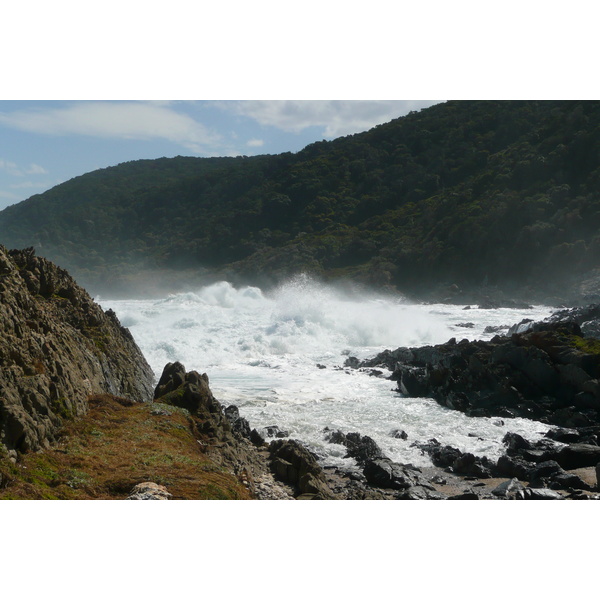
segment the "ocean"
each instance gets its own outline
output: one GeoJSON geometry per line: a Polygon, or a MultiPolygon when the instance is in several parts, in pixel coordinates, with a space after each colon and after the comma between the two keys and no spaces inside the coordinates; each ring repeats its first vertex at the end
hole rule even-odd
{"type": "Polygon", "coordinates": [[[432,462],[413,444],[434,439],[468,452],[496,460],[503,452],[502,437],[511,430],[532,441],[542,438],[549,426],[526,419],[476,418],[442,407],[432,399],[405,397],[395,391],[396,383],[387,379],[388,370],[375,377],[370,369],[356,370],[343,366],[349,355],[365,360],[386,349],[443,343],[451,339],[491,339],[496,333],[485,331],[487,327],[508,327],[526,318],[542,320],[555,309],[540,305],[527,309],[483,309],[445,304],[413,304],[397,297],[319,283],[306,276],[298,276],[267,292],[255,287],[235,287],[226,281],[159,299],[116,300],[95,298],[105,310],[113,308],[124,327],[128,327],[158,378],[167,362],[181,361],[187,369],[207,373],[213,394],[225,407],[234,403],[249,423],[266,437],[268,427],[275,426],[282,432],[307,444],[324,465],[350,466],[354,460],[345,457],[345,447],[325,441],[325,429],[369,435],[393,461],[428,467],[432,462]],[[405,431],[406,439],[395,437],[396,431],[405,431]]]}

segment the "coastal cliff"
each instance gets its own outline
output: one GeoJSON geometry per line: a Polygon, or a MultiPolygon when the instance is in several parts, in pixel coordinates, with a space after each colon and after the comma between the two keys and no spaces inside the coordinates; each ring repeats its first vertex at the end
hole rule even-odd
{"type": "Polygon", "coordinates": [[[89,395],[107,393],[125,397],[135,402],[149,401],[152,396],[154,375],[128,330],[121,326],[113,311],[104,312],[67,272],[44,258],[37,257],[32,249],[9,250],[0,245],[0,445],[14,459],[18,453],[47,448],[66,419],[87,414],[89,395]]]}
{"type": "Polygon", "coordinates": [[[596,467],[600,462],[598,418],[598,371],[597,307],[555,316],[552,322],[520,324],[511,337],[498,337],[488,342],[449,342],[440,346],[387,351],[363,364],[347,364],[345,368],[367,368],[382,364],[393,370],[401,392],[427,396],[473,416],[530,416],[554,426],[543,439],[534,444],[509,431],[503,440],[507,452],[495,462],[431,440],[412,443],[431,458],[432,468],[393,462],[372,439],[357,432],[323,430],[323,440],[346,448],[346,457],[355,459],[354,467],[323,466],[307,446],[276,426],[253,430],[234,405],[224,406],[213,396],[207,375],[187,370],[180,362],[166,364],[157,386],[151,370],[128,330],[122,327],[113,311],[104,312],[66,272],[30,250],[8,251],[0,245],[0,498],[14,499],[600,499],[596,467]]]}

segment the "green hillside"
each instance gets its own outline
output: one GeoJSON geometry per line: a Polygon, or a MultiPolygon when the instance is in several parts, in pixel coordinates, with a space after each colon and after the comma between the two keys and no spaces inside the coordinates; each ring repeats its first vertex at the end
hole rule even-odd
{"type": "Polygon", "coordinates": [[[215,270],[252,281],[272,282],[302,269],[327,277],[347,277],[376,285],[392,284],[402,291],[422,291],[444,282],[466,287],[484,284],[540,287],[572,276],[582,276],[599,266],[600,246],[600,101],[452,101],[413,113],[360,134],[312,144],[295,154],[229,158],[177,158],[135,161],[83,175],[0,212],[0,242],[8,247],[35,246],[38,252],[70,270],[76,278],[99,289],[143,270],[215,270]]]}

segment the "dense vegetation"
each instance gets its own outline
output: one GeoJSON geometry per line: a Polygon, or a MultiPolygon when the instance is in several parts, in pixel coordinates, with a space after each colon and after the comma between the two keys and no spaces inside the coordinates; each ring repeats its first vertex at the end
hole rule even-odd
{"type": "Polygon", "coordinates": [[[312,144],[296,154],[211,159],[182,157],[135,161],[83,175],[0,212],[0,242],[9,247],[36,246],[38,252],[72,271],[76,277],[98,286],[128,275],[132,269],[208,269],[273,281],[294,271],[307,270],[329,277],[349,277],[378,285],[395,284],[400,290],[422,290],[444,281],[465,286],[488,284],[543,285],[544,281],[589,272],[597,266],[600,247],[600,101],[452,101],[410,114],[361,134],[312,144]]]}

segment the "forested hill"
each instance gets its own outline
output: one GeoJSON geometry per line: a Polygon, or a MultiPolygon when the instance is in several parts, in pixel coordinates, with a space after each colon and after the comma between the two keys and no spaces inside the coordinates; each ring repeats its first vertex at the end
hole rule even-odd
{"type": "Polygon", "coordinates": [[[156,269],[179,271],[202,268],[252,280],[274,281],[293,272],[308,271],[330,278],[346,277],[378,285],[392,284],[404,292],[423,291],[445,282],[465,287],[484,284],[536,288],[588,277],[599,264],[600,248],[600,101],[451,101],[416,112],[360,134],[312,144],[298,153],[232,158],[178,158],[134,161],[83,175],[0,212],[0,243],[11,248],[35,246],[37,252],[71,271],[80,282],[96,289],[133,277],[133,273],[156,269]]]}

